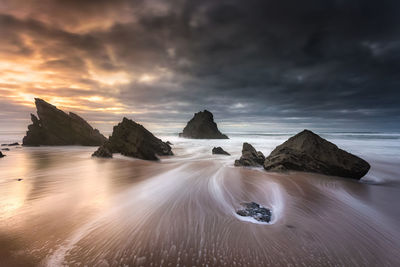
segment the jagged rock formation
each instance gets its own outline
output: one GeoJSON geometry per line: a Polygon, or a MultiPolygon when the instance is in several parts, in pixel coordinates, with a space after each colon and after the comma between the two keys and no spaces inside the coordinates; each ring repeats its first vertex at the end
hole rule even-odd
{"type": "Polygon", "coordinates": [[[28,126],[28,130],[26,135],[23,139],[23,145],[28,146],[51,145],[49,146],[58,145],[73,145],[96,146],[103,144],[107,140],[97,129],[93,129],[87,122],[76,114],[71,112],[67,114],[61,110],[39,98],[35,98],[35,102],[39,119],[33,113],[31,116],[32,124],[28,126]]]}
{"type": "Polygon", "coordinates": [[[158,160],[157,155],[173,155],[170,145],[157,138],[149,131],[139,124],[126,118],[123,118],[122,122],[113,128],[113,132],[108,141],[95,152],[92,156],[97,156],[108,155],[107,150],[111,153],[120,153],[123,155],[148,160],[158,160]]]}
{"type": "Polygon", "coordinates": [[[100,146],[92,155],[92,156],[97,157],[108,158],[112,158],[112,153],[107,147],[103,145],[104,146],[100,146]]]}
{"type": "Polygon", "coordinates": [[[230,139],[226,135],[221,133],[218,129],[217,125],[214,121],[212,113],[206,110],[194,114],[194,116],[187,124],[182,133],[178,134],[181,137],[196,139],[230,139]]]}
{"type": "Polygon", "coordinates": [[[220,147],[214,147],[212,150],[212,154],[217,154],[226,155],[230,155],[229,153],[224,150],[220,147]]]}
{"type": "Polygon", "coordinates": [[[365,175],[371,166],[364,160],[339,148],[334,144],[322,138],[309,130],[305,130],[292,137],[282,144],[276,147],[266,159],[264,163],[264,169],[271,171],[283,171],[290,170],[310,172],[320,173],[325,175],[338,176],[356,179],[359,179],[365,175]]]}
{"type": "Polygon", "coordinates": [[[5,156],[0,150],[0,158],[3,158],[5,156]]]}
{"type": "Polygon", "coordinates": [[[235,160],[234,166],[262,166],[265,160],[265,158],[262,152],[258,151],[251,145],[247,143],[243,143],[242,154],[242,155],[239,160],[235,160]]]}
{"type": "Polygon", "coordinates": [[[245,209],[238,210],[236,213],[241,216],[246,217],[251,217],[258,221],[263,222],[270,222],[271,220],[272,214],[270,210],[254,202],[251,202],[247,203],[242,203],[243,208],[245,209]]]}

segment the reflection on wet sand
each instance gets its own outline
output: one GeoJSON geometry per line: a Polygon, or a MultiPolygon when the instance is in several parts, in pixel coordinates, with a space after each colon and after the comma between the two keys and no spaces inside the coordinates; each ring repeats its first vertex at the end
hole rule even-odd
{"type": "Polygon", "coordinates": [[[9,154],[7,161],[1,161],[0,228],[0,264],[6,266],[19,266],[40,265],[55,266],[63,264],[71,266],[85,265],[116,266],[122,265],[145,266],[266,266],[288,265],[357,266],[374,265],[395,266],[399,264],[400,234],[397,226],[400,219],[399,210],[390,210],[387,206],[398,200],[400,188],[395,186],[364,184],[339,178],[327,177],[304,173],[276,174],[255,169],[235,168],[223,157],[193,159],[189,156],[183,160],[178,148],[176,158],[153,162],[117,157],[111,160],[89,158],[93,148],[70,147],[66,148],[24,148],[9,154]],[[235,214],[241,202],[255,201],[272,210],[274,220],[269,224],[258,224],[243,220],[235,214]],[[20,177],[25,180],[19,182],[15,180],[20,177]]]}

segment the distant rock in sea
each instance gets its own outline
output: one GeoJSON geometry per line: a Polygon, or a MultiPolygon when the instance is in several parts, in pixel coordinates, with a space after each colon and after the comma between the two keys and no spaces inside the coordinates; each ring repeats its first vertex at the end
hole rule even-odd
{"type": "Polygon", "coordinates": [[[214,147],[212,150],[212,154],[217,154],[226,155],[230,155],[229,153],[224,150],[220,147],[214,147]]]}
{"type": "Polygon", "coordinates": [[[28,146],[32,146],[47,145],[51,146],[64,145],[73,145],[96,146],[102,145],[107,140],[97,129],[93,129],[86,121],[76,114],[71,112],[67,114],[61,110],[41,99],[35,97],[35,102],[39,119],[33,113],[31,116],[32,124],[28,126],[28,130],[26,135],[23,139],[23,145],[28,146]]]}
{"type": "Polygon", "coordinates": [[[3,158],[5,156],[0,150],[0,158],[3,158]]]}
{"type": "Polygon", "coordinates": [[[267,223],[271,221],[272,214],[270,210],[254,202],[250,202],[248,203],[242,203],[243,208],[245,209],[238,210],[236,213],[241,216],[246,217],[251,217],[256,220],[262,222],[267,222],[267,223]]]}
{"type": "Polygon", "coordinates": [[[226,135],[221,133],[218,129],[217,125],[214,121],[213,114],[206,110],[194,114],[194,116],[187,124],[182,133],[179,134],[180,137],[196,139],[230,139],[226,135]]]}
{"type": "Polygon", "coordinates": [[[242,154],[242,155],[239,160],[235,160],[234,166],[262,166],[264,162],[265,158],[262,152],[256,150],[252,145],[247,143],[243,143],[242,154]]]}
{"type": "Polygon", "coordinates": [[[7,144],[1,144],[1,146],[16,146],[21,145],[17,142],[13,143],[7,144]]]}
{"type": "Polygon", "coordinates": [[[148,160],[158,160],[157,156],[168,155],[173,155],[170,145],[157,138],[149,131],[139,124],[127,118],[123,118],[122,122],[113,127],[113,132],[108,141],[101,146],[92,156],[103,157],[103,155],[109,157],[108,152],[113,153],[120,153],[123,155],[148,160]]]}
{"type": "Polygon", "coordinates": [[[305,130],[292,137],[282,144],[276,147],[266,159],[264,163],[264,169],[271,171],[285,171],[289,170],[311,172],[319,173],[327,175],[344,177],[356,179],[362,178],[370,169],[370,165],[364,160],[339,148],[334,144],[322,138],[309,130],[305,130]]]}

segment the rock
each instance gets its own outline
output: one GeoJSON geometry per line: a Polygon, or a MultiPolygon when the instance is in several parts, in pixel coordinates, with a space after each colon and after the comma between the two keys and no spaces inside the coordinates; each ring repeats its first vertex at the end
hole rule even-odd
{"type": "Polygon", "coordinates": [[[21,145],[17,142],[13,143],[7,145],[9,146],[16,146],[21,145]]]}
{"type": "Polygon", "coordinates": [[[270,222],[271,220],[272,214],[270,210],[254,202],[251,202],[247,203],[242,203],[243,208],[245,209],[238,210],[236,213],[241,216],[246,217],[251,217],[258,221],[263,222],[270,222]]]}
{"type": "Polygon", "coordinates": [[[239,160],[235,160],[234,166],[262,166],[265,160],[265,158],[262,152],[258,151],[256,151],[254,147],[251,145],[247,143],[243,143],[242,154],[242,155],[239,160]]]}
{"type": "Polygon", "coordinates": [[[17,181],[22,181],[23,179],[22,178],[18,178],[17,181]]]}
{"type": "Polygon", "coordinates": [[[196,139],[230,139],[226,135],[221,133],[218,129],[217,125],[214,121],[212,113],[206,110],[202,112],[195,113],[193,118],[188,122],[182,133],[178,134],[181,137],[196,139]]]}
{"type": "Polygon", "coordinates": [[[110,150],[109,151],[108,147],[104,146],[100,146],[92,155],[92,158],[94,155],[94,157],[111,158],[112,158],[112,154],[110,150]]]}
{"type": "Polygon", "coordinates": [[[87,122],[76,114],[71,112],[67,114],[61,110],[39,98],[35,98],[35,102],[39,119],[35,115],[31,114],[32,124],[28,126],[28,130],[26,135],[23,139],[23,145],[28,146],[32,146],[47,145],[51,146],[56,145],[74,145],[97,146],[102,145],[107,140],[97,129],[93,129],[87,122]]]}
{"type": "Polygon", "coordinates": [[[6,151],[10,151],[10,149],[8,148],[4,148],[0,150],[6,151]]]}
{"type": "Polygon", "coordinates": [[[220,147],[214,147],[212,150],[212,154],[217,154],[226,155],[230,155],[229,153],[225,151],[220,147]]]}
{"type": "Polygon", "coordinates": [[[171,145],[173,145],[171,142],[167,141],[166,144],[171,145]]]}
{"type": "Polygon", "coordinates": [[[2,154],[1,150],[0,152],[0,158],[3,158],[5,156],[7,155],[2,154]]]}
{"type": "Polygon", "coordinates": [[[123,117],[123,121],[113,128],[113,132],[108,141],[93,154],[95,156],[100,155],[108,149],[110,153],[120,153],[123,155],[148,160],[158,160],[157,155],[173,155],[171,148],[168,144],[157,138],[150,132],[141,125],[133,121],[123,117]]]}
{"type": "Polygon", "coordinates": [[[298,171],[313,172],[328,175],[359,179],[365,175],[370,170],[370,165],[364,160],[339,148],[334,144],[322,138],[309,130],[305,130],[292,137],[282,144],[276,147],[266,159],[264,163],[264,169],[271,171],[286,171],[291,170],[298,171]]]}

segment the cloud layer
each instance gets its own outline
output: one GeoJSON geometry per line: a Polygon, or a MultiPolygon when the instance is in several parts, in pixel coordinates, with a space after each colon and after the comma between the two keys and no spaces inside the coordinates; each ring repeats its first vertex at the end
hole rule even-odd
{"type": "Polygon", "coordinates": [[[64,109],[77,112],[101,128],[108,130],[125,115],[155,128],[180,128],[196,111],[206,108],[213,111],[218,120],[229,130],[268,130],[274,128],[321,128],[347,130],[400,130],[400,80],[400,2],[393,0],[374,1],[368,0],[331,0],[235,1],[192,1],[134,0],[101,1],[53,0],[35,1],[3,0],[0,6],[0,102],[0,128],[25,126],[33,109],[33,97],[41,97],[64,109]]]}

